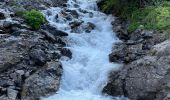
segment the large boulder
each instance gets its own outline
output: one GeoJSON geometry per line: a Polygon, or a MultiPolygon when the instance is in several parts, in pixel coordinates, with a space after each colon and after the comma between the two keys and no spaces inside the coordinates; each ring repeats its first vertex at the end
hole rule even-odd
{"type": "Polygon", "coordinates": [[[131,100],[168,100],[170,93],[170,87],[169,83],[170,75],[170,50],[169,52],[170,46],[170,40],[168,40],[156,45],[150,50],[150,54],[149,54],[144,57],[134,61],[128,64],[124,65],[124,68],[118,72],[112,72],[111,77],[110,75],[110,80],[107,85],[103,90],[104,92],[113,96],[119,96],[123,95],[129,97],[130,99],[131,100]]]}
{"type": "Polygon", "coordinates": [[[36,100],[41,98],[39,97],[48,96],[55,93],[58,90],[61,77],[62,73],[62,68],[61,63],[57,62],[50,62],[45,66],[43,66],[45,67],[41,69],[36,72],[28,78],[26,79],[22,89],[21,96],[24,100],[36,100]]]}
{"type": "MultiPolygon", "coordinates": [[[[47,96],[43,94],[52,94],[57,91],[58,84],[60,80],[58,79],[61,75],[61,70],[62,70],[61,66],[59,62],[50,62],[49,64],[49,61],[59,60],[62,56],[68,56],[70,55],[66,53],[66,51],[70,52],[68,50],[60,52],[62,47],[58,47],[60,46],[59,41],[54,43],[49,41],[46,37],[45,35],[40,32],[27,30],[23,31],[21,31],[21,30],[14,34],[4,34],[0,35],[0,88],[0,100],[20,100],[21,95],[21,91],[26,90],[26,84],[31,86],[35,86],[34,88],[29,88],[32,90],[30,91],[38,91],[35,95],[38,97],[43,96],[47,96]],[[36,81],[37,83],[42,82],[39,84],[34,83],[36,84],[31,83],[31,77],[35,78],[37,77],[36,81]],[[41,87],[42,92],[36,88],[36,85],[41,87]],[[39,85],[43,83],[43,86],[39,85]],[[36,75],[40,75],[41,76],[36,76],[36,75]],[[48,80],[48,82],[46,81],[44,80],[48,80]]],[[[33,92],[21,96],[27,98],[26,96],[35,97],[33,92]]],[[[31,99],[34,100],[36,99],[31,99]]]]}

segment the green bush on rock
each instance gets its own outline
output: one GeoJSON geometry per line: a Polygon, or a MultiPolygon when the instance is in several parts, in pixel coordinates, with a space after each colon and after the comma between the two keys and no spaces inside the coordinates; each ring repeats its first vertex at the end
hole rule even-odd
{"type": "Polygon", "coordinates": [[[23,15],[23,16],[25,19],[28,25],[32,27],[32,29],[37,30],[41,27],[42,24],[45,23],[45,18],[41,12],[36,10],[32,10],[30,11],[26,11],[23,15]]]}

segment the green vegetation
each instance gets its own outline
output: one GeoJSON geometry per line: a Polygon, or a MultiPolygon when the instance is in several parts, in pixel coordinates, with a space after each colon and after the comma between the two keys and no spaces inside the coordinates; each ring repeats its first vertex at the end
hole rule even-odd
{"type": "Polygon", "coordinates": [[[114,14],[118,15],[118,16],[126,18],[129,20],[130,20],[130,24],[128,28],[129,31],[131,32],[135,30],[139,27],[141,27],[150,30],[166,30],[170,28],[170,3],[169,1],[159,0],[151,0],[146,4],[144,4],[138,1],[145,1],[143,0],[127,0],[127,2],[122,0],[106,0],[102,6],[102,10],[105,12],[112,11],[114,11],[114,14]]]}
{"type": "Polygon", "coordinates": [[[31,26],[32,29],[37,30],[41,27],[41,25],[45,23],[45,17],[44,16],[40,11],[36,10],[30,10],[32,11],[27,11],[21,12],[23,11],[17,12],[16,11],[16,15],[23,17],[26,21],[29,26],[31,26]]]}
{"type": "Polygon", "coordinates": [[[27,24],[31,26],[32,28],[36,30],[40,28],[43,23],[45,22],[45,18],[41,12],[36,10],[32,10],[30,11],[26,11],[28,12],[24,13],[24,17],[26,20],[27,24]]]}

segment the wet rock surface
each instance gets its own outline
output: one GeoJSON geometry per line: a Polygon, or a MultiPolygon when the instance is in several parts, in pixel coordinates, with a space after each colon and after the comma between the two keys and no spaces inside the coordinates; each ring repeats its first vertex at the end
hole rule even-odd
{"type": "Polygon", "coordinates": [[[124,64],[122,69],[118,71],[115,71],[111,72],[109,80],[107,84],[103,90],[103,92],[113,96],[120,96],[125,95],[123,96],[129,97],[130,100],[168,100],[169,96],[169,80],[170,76],[169,72],[170,68],[169,60],[170,62],[169,56],[170,40],[167,40],[169,35],[168,36],[169,32],[163,31],[164,32],[142,30],[140,29],[136,30],[135,32],[131,33],[126,32],[126,24],[124,24],[120,19],[114,23],[113,24],[113,30],[119,33],[115,34],[122,40],[122,42],[115,44],[113,47],[112,53],[109,56],[111,62],[122,63],[124,64]]]}

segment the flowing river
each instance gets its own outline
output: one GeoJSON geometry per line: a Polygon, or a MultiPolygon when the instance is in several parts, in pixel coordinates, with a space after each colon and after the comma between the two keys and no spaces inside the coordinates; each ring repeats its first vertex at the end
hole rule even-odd
{"type": "Polygon", "coordinates": [[[64,71],[63,74],[59,90],[56,94],[47,98],[43,98],[43,100],[120,100],[122,98],[114,97],[115,98],[105,95],[103,95],[102,92],[103,87],[105,86],[108,79],[108,76],[110,71],[119,69],[119,65],[117,64],[111,63],[109,62],[109,58],[108,56],[111,51],[113,44],[114,43],[119,41],[115,36],[113,32],[112,31],[112,27],[111,22],[115,19],[113,18],[115,17],[106,15],[98,10],[97,8],[96,1],[94,0],[68,0],[67,7],[60,8],[60,7],[51,8],[45,11],[44,12],[48,21],[50,22],[50,24],[54,26],[58,29],[66,32],[70,34],[69,35],[66,40],[68,41],[67,48],[69,48],[72,52],[72,59],[69,60],[65,58],[62,58],[61,61],[62,62],[64,71]],[[72,30],[69,23],[76,21],[81,21],[83,27],[89,23],[93,23],[94,29],[90,31],[90,32],[81,27],[73,31],[72,30]],[[69,12],[72,11],[76,11],[78,15],[78,17],[73,16],[73,15],[69,18],[65,16],[66,15],[61,12],[69,12]]]}

